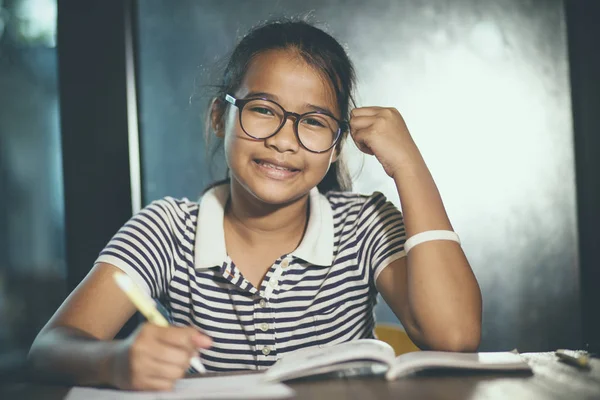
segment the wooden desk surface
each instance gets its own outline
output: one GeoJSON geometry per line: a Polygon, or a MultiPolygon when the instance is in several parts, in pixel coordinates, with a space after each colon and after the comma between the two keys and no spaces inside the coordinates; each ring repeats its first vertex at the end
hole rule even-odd
{"type": "MultiPolygon", "coordinates": [[[[337,380],[318,380],[288,383],[296,392],[296,399],[390,399],[394,398],[411,399],[429,399],[433,400],[452,399],[486,400],[501,399],[523,399],[530,400],[545,399],[568,400],[583,399],[596,400],[600,399],[600,359],[592,359],[592,367],[588,370],[583,370],[558,362],[553,353],[527,353],[523,355],[533,368],[533,374],[511,373],[512,374],[441,372],[422,374],[387,383],[379,378],[361,378],[337,380]]],[[[46,399],[51,400],[64,398],[69,390],[69,387],[39,385],[30,383],[4,385],[0,390],[0,399],[46,399]]]]}

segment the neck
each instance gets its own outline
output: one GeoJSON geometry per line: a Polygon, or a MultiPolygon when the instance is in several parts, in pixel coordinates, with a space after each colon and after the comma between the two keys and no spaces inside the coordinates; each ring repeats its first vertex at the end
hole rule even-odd
{"type": "Polygon", "coordinates": [[[248,193],[242,188],[232,182],[230,186],[230,197],[225,210],[225,219],[231,230],[240,238],[249,245],[256,247],[269,246],[276,242],[292,247],[291,251],[300,244],[307,224],[308,216],[309,195],[308,194],[292,202],[282,205],[275,205],[265,204],[248,193]],[[288,237],[289,240],[281,240],[288,237]]]}

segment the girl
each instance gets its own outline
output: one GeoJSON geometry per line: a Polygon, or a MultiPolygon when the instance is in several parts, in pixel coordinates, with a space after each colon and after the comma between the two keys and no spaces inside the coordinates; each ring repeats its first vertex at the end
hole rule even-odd
{"type": "Polygon", "coordinates": [[[481,300],[479,287],[451,226],[436,187],[399,111],[391,108],[367,107],[350,109],[354,79],[353,66],[339,43],[326,33],[304,22],[283,21],[266,24],[250,32],[235,48],[210,111],[211,134],[222,138],[230,179],[209,189],[198,202],[166,198],[152,203],[133,218],[112,238],[83,282],[72,293],[36,338],[29,355],[34,370],[54,379],[79,384],[105,384],[128,389],[168,389],[187,371],[191,357],[199,354],[207,371],[264,369],[283,356],[298,349],[373,337],[373,308],[379,291],[403,324],[411,339],[422,348],[455,351],[473,351],[479,346],[481,325],[481,300]],[[340,152],[348,133],[362,151],[377,158],[396,185],[403,208],[403,215],[378,192],[368,196],[350,194],[340,152]],[[142,289],[166,306],[174,326],[165,328],[144,323],[126,340],[114,340],[115,335],[136,309],[113,281],[115,270],[127,273],[142,289]]]}

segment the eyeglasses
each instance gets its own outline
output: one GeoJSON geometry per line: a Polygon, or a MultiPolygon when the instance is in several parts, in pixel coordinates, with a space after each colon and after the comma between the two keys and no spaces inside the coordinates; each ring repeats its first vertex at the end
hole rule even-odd
{"type": "Polygon", "coordinates": [[[239,109],[239,121],[243,131],[249,136],[258,140],[265,140],[277,134],[285,124],[289,116],[294,117],[294,132],[301,146],[312,153],[323,153],[335,146],[342,134],[348,127],[348,123],[337,119],[326,112],[316,111],[300,114],[286,111],[283,107],[274,101],[262,98],[237,99],[227,93],[225,100],[239,109]]]}

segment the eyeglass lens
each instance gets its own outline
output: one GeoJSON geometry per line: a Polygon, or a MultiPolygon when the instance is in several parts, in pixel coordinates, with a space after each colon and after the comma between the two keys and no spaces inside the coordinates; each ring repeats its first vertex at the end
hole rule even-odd
{"type": "MultiPolygon", "coordinates": [[[[258,139],[267,138],[277,131],[282,124],[284,117],[284,110],[276,104],[265,100],[257,99],[249,102],[243,107],[241,118],[241,125],[245,132],[251,136],[258,139]]],[[[328,149],[332,146],[338,135],[340,127],[337,121],[330,116],[318,113],[312,113],[303,116],[297,124],[297,131],[298,137],[302,145],[308,149],[314,151],[323,151],[328,149]]]]}

